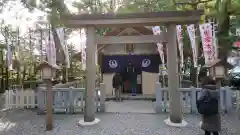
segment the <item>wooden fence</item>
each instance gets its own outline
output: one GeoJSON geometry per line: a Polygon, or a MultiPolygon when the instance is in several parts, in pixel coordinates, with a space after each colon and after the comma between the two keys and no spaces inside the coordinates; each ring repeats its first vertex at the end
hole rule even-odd
{"type": "Polygon", "coordinates": [[[4,98],[5,102],[4,107],[5,109],[18,108],[34,108],[38,105],[36,100],[37,98],[37,93],[36,95],[35,91],[31,90],[24,90],[20,89],[22,90],[7,90],[4,94],[4,98]]]}
{"type": "MultiPolygon", "coordinates": [[[[19,108],[38,108],[38,112],[40,113],[44,113],[46,109],[47,97],[47,91],[45,87],[39,87],[38,91],[28,90],[10,90],[5,92],[5,107],[6,109],[19,108]]],[[[85,88],[76,88],[70,87],[72,88],[53,88],[53,112],[56,113],[80,113],[84,112],[85,106],[85,88]]],[[[100,84],[100,88],[96,88],[94,91],[94,95],[96,111],[103,112],[105,111],[105,84],[100,84]]]]}
{"type": "MultiPolygon", "coordinates": [[[[46,109],[46,101],[47,97],[46,94],[47,92],[45,87],[39,87],[38,91],[28,90],[12,90],[6,91],[4,95],[5,99],[4,98],[5,104],[5,109],[18,108],[38,108],[38,113],[44,113],[46,109]]],[[[75,88],[72,87],[68,88],[53,88],[53,113],[80,113],[84,112],[85,106],[85,88],[75,88]]],[[[240,91],[233,91],[228,87],[224,87],[219,90],[220,94],[220,106],[222,111],[229,111],[233,110],[234,105],[238,111],[240,108],[240,91]],[[234,98],[234,103],[233,101],[234,98]]],[[[193,88],[180,88],[181,96],[181,102],[183,109],[183,113],[197,113],[196,105],[196,101],[199,96],[200,88],[196,88],[192,87],[193,88]]],[[[167,88],[161,88],[160,83],[156,83],[156,113],[169,112],[169,93],[167,88]]],[[[105,112],[105,97],[106,99],[105,88],[106,88],[105,84],[101,83],[99,88],[94,89],[94,95],[95,105],[96,111],[101,112],[105,112]]]]}

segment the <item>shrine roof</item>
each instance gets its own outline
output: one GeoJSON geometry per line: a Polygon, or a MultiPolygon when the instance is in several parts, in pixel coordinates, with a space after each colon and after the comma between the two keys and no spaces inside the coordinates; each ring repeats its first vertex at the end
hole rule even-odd
{"type": "MultiPolygon", "coordinates": [[[[152,30],[143,26],[144,27],[129,27],[135,30],[141,34],[144,35],[153,35],[153,34],[152,30]]],[[[103,35],[106,36],[116,36],[123,32],[123,31],[127,29],[128,28],[113,28],[112,31],[107,32],[103,35]]],[[[75,54],[74,55],[73,57],[77,59],[81,60],[81,51],[75,54]]],[[[106,47],[106,46],[101,44],[97,44],[97,49],[99,50],[100,48],[100,50],[106,47]]]]}

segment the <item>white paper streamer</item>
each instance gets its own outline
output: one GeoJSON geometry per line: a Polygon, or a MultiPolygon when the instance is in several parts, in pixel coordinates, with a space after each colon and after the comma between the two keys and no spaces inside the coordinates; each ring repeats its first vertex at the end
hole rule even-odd
{"type": "Polygon", "coordinates": [[[192,49],[193,57],[193,61],[194,67],[198,67],[197,51],[196,40],[195,29],[194,24],[190,24],[192,25],[188,25],[187,28],[188,33],[190,40],[192,49]]]}

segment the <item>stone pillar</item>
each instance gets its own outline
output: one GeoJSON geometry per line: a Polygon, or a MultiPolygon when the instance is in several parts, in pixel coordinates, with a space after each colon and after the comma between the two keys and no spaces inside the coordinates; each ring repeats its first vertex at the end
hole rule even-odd
{"type": "Polygon", "coordinates": [[[106,91],[106,84],[102,83],[100,83],[100,112],[105,112],[105,106],[106,94],[105,89],[106,91]]]}
{"type": "Polygon", "coordinates": [[[167,34],[166,38],[168,38],[167,41],[167,58],[168,76],[168,88],[170,95],[170,115],[169,122],[172,123],[182,123],[182,108],[180,98],[179,84],[178,69],[178,63],[177,61],[178,57],[177,53],[178,46],[177,48],[176,29],[176,25],[171,25],[171,24],[167,26],[167,34]]]}
{"type": "Polygon", "coordinates": [[[0,110],[5,109],[5,97],[4,93],[0,93],[0,110]]]}
{"type": "Polygon", "coordinates": [[[163,103],[162,99],[163,95],[162,97],[161,83],[160,82],[156,82],[156,113],[162,113],[162,101],[163,103]]]}
{"type": "Polygon", "coordinates": [[[91,26],[87,26],[89,27],[86,27],[86,64],[86,101],[84,116],[84,121],[87,122],[93,122],[95,119],[95,105],[94,101],[95,87],[96,67],[95,62],[96,49],[95,36],[95,27],[91,26]]]}

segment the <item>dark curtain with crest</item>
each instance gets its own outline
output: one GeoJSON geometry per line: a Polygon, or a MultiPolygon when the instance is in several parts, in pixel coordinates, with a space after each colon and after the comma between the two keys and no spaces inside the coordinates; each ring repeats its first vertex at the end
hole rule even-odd
{"type": "Polygon", "coordinates": [[[161,64],[160,56],[157,54],[153,54],[155,55],[103,55],[102,60],[102,64],[101,70],[102,68],[102,73],[110,73],[119,72],[123,72],[128,65],[129,62],[131,61],[134,67],[141,71],[156,73],[160,72],[159,71],[159,64],[161,64]]]}

